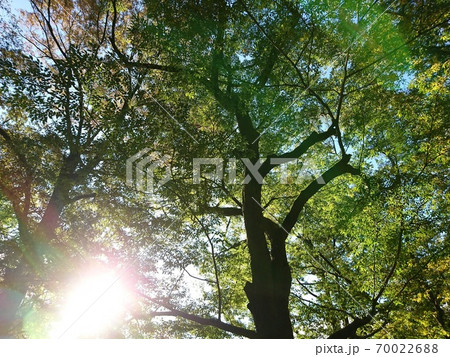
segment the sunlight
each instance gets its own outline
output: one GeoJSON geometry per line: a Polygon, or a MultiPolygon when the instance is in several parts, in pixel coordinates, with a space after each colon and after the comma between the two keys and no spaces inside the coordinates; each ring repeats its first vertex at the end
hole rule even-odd
{"type": "Polygon", "coordinates": [[[86,273],[84,278],[74,283],[73,289],[68,294],[57,321],[50,335],[51,338],[87,338],[104,337],[109,332],[120,322],[120,318],[124,315],[129,293],[120,277],[112,271],[91,271],[86,273]]]}

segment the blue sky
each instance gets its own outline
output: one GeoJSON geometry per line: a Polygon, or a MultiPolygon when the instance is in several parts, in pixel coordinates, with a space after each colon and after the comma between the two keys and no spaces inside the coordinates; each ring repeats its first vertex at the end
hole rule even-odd
{"type": "Polygon", "coordinates": [[[31,6],[29,0],[9,0],[12,9],[18,9],[31,10],[31,6]]]}

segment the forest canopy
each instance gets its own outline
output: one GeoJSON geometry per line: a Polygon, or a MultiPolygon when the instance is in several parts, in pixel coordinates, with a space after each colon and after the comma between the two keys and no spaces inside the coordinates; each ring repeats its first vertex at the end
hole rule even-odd
{"type": "Polygon", "coordinates": [[[450,3],[446,0],[424,1],[388,0],[30,0],[25,10],[16,10],[15,1],[0,3],[0,337],[18,338],[450,338],[449,178],[450,96],[449,28],[450,3]]]}

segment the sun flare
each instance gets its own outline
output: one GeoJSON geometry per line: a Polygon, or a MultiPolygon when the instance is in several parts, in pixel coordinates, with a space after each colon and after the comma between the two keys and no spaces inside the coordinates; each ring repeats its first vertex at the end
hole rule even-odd
{"type": "Polygon", "coordinates": [[[75,283],[72,290],[68,292],[57,321],[54,325],[51,334],[51,338],[90,338],[103,337],[120,322],[120,318],[124,315],[129,294],[122,278],[112,271],[95,271],[86,273],[84,277],[75,283]]]}

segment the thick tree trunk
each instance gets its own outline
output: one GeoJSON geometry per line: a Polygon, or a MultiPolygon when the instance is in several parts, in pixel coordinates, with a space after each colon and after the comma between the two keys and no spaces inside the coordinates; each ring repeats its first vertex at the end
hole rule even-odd
{"type": "Polygon", "coordinates": [[[261,185],[253,181],[244,187],[243,207],[245,225],[251,262],[252,282],[246,282],[245,291],[249,302],[248,307],[253,317],[258,338],[294,338],[289,313],[288,303],[291,281],[290,269],[287,262],[284,241],[271,238],[271,251],[269,251],[265,230],[264,218],[260,204],[261,192],[261,185]]]}

